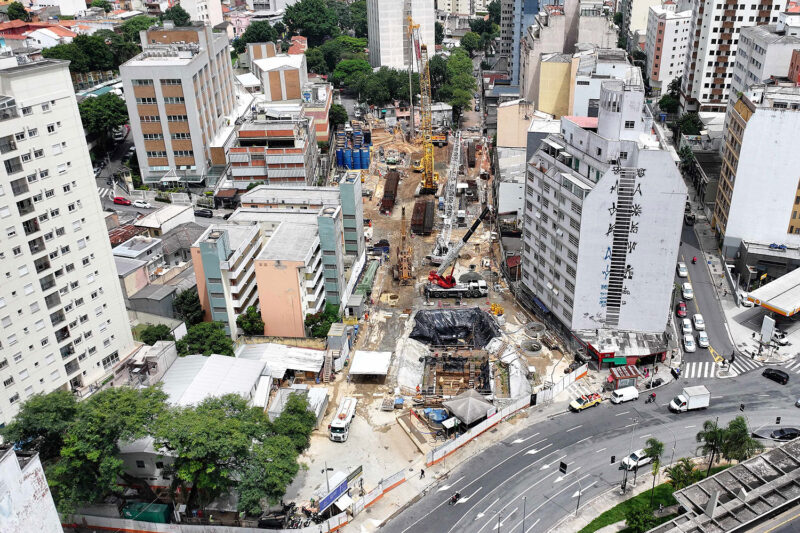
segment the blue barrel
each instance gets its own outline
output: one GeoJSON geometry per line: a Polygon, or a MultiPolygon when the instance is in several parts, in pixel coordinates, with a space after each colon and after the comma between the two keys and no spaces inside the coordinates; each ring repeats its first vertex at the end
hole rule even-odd
{"type": "Polygon", "coordinates": [[[369,149],[367,148],[362,148],[361,151],[361,160],[362,168],[364,169],[368,169],[370,164],[369,159],[369,149]]]}
{"type": "Polygon", "coordinates": [[[356,148],[353,151],[353,162],[352,169],[357,170],[361,169],[361,160],[359,152],[356,148]]]}
{"type": "Polygon", "coordinates": [[[352,163],[352,150],[350,149],[345,149],[344,154],[344,164],[343,166],[347,168],[353,168],[352,163]]]}
{"type": "Polygon", "coordinates": [[[336,150],[336,156],[337,166],[339,167],[343,167],[344,165],[344,150],[340,148],[336,150]]]}

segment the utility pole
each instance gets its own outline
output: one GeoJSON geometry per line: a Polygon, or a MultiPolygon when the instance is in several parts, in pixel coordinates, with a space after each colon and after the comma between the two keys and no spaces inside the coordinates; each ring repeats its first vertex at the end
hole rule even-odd
{"type": "Polygon", "coordinates": [[[525,527],[526,507],[526,502],[527,498],[525,495],[523,498],[523,506],[522,527],[522,533],[525,533],[525,527]]]}

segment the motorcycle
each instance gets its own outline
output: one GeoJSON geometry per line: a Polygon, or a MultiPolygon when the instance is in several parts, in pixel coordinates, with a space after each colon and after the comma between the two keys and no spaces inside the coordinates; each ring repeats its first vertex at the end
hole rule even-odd
{"type": "Polygon", "coordinates": [[[692,264],[696,264],[697,262],[697,257],[693,257],[692,260],[692,264]]]}
{"type": "Polygon", "coordinates": [[[456,492],[451,498],[449,504],[450,505],[457,503],[461,496],[459,492],[456,492]]]}
{"type": "Polygon", "coordinates": [[[646,404],[653,403],[654,403],[656,398],[656,394],[654,393],[653,393],[649,395],[645,402],[646,404]]]}

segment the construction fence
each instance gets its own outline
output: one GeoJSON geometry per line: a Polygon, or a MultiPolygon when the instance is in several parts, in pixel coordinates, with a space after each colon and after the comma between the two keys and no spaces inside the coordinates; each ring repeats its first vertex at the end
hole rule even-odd
{"type": "Polygon", "coordinates": [[[588,371],[588,364],[584,364],[565,376],[560,380],[554,383],[551,387],[542,390],[536,393],[536,404],[540,404],[552,401],[557,395],[563,391],[573,383],[579,379],[585,377],[588,371]]]}
{"type": "MultiPolygon", "coordinates": [[[[266,530],[261,528],[226,525],[163,524],[118,518],[90,516],[84,515],[71,515],[72,522],[62,524],[64,528],[74,530],[79,527],[85,530],[108,531],[124,531],[142,533],[262,533],[266,530]]],[[[291,529],[268,530],[275,533],[327,533],[339,530],[348,523],[348,514],[340,513],[319,524],[313,524],[307,527],[291,529]]]]}
{"type": "Polygon", "coordinates": [[[402,470],[380,481],[377,486],[364,496],[354,501],[351,508],[354,517],[365,509],[375,503],[388,492],[406,481],[405,470],[402,470]]]}

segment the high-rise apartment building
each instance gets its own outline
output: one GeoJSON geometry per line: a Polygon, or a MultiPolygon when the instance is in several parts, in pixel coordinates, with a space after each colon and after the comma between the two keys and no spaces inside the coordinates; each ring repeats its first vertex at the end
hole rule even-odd
{"type": "Polygon", "coordinates": [[[421,43],[427,46],[429,57],[432,57],[435,45],[435,13],[434,0],[367,0],[369,63],[375,68],[383,66],[400,69],[407,68],[410,62],[416,64],[416,59],[412,56],[408,32],[408,17],[412,18],[414,24],[418,24],[421,43]]]}
{"type": "Polygon", "coordinates": [[[692,11],[689,35],[690,39],[685,64],[681,87],[681,106],[684,111],[700,111],[725,112],[731,92],[731,84],[737,53],[740,33],[744,27],[773,23],[777,23],[779,14],[786,6],[786,0],[760,0],[756,3],[739,4],[728,0],[694,0],[691,7],[692,11]]]}
{"type": "Polygon", "coordinates": [[[742,240],[768,244],[773,243],[800,246],[800,184],[797,171],[800,166],[800,153],[795,147],[792,141],[800,130],[800,88],[792,82],[751,85],[742,96],[736,99],[728,112],[722,158],[722,167],[711,226],[721,235],[722,249],[725,257],[734,257],[742,240]]]}
{"type": "Polygon", "coordinates": [[[227,34],[213,32],[210,26],[171,27],[165,21],[165,27],[154,27],[140,32],[143,51],[120,67],[132,134],[142,178],[145,183],[159,183],[167,173],[183,181],[198,183],[206,181],[212,167],[226,164],[222,144],[232,131],[237,105],[227,34]]]}
{"type": "Polygon", "coordinates": [[[113,373],[114,365],[130,356],[134,345],[104,221],[67,62],[49,59],[19,64],[14,56],[0,57],[0,199],[2,282],[0,289],[0,381],[0,423],[9,423],[26,397],[62,388],[84,395],[113,373]]]}
{"type": "Polygon", "coordinates": [[[683,74],[687,48],[689,41],[689,32],[692,11],[687,10],[676,13],[676,4],[669,0],[661,6],[650,7],[648,15],[645,42],[646,66],[646,76],[655,96],[665,93],[671,82],[676,78],[681,78],[683,74]]]}
{"type": "Polygon", "coordinates": [[[539,11],[539,0],[501,0],[500,49],[501,56],[507,56],[512,85],[518,85],[520,77],[520,42],[527,28],[534,23],[534,19],[539,11]]]}
{"type": "Polygon", "coordinates": [[[644,40],[648,22],[648,15],[650,7],[661,6],[662,0],[620,0],[620,9],[622,16],[621,34],[627,36],[627,50],[641,50],[640,45],[644,40]]]}
{"type": "Polygon", "coordinates": [[[220,0],[182,0],[179,5],[189,14],[192,21],[197,21],[213,27],[223,22],[222,5],[220,0]]]}
{"type": "Polygon", "coordinates": [[[601,87],[598,117],[562,117],[560,133],[547,136],[528,164],[525,197],[522,280],[542,310],[548,310],[569,330],[604,330],[652,333],[664,333],[667,324],[686,193],[686,187],[670,155],[651,133],[652,117],[644,109],[644,86],[638,69],[631,69],[626,80],[607,80],[601,87]]]}

